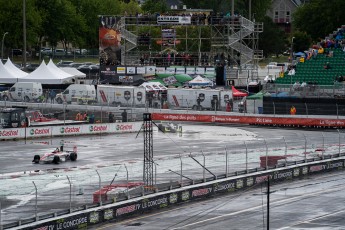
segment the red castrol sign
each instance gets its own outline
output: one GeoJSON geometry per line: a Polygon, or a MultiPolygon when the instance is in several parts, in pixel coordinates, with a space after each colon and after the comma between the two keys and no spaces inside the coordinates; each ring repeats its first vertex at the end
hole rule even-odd
{"type": "Polygon", "coordinates": [[[0,130],[0,137],[14,137],[19,135],[19,130],[17,129],[15,130],[0,130]]]}
{"type": "Polygon", "coordinates": [[[35,129],[31,129],[30,131],[30,135],[49,135],[50,133],[50,129],[48,128],[37,128],[35,129]]]}

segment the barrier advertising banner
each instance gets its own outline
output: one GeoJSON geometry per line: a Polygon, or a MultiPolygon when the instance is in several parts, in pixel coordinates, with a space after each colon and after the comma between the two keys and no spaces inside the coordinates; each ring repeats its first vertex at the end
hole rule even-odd
{"type": "Polygon", "coordinates": [[[152,114],[152,120],[160,120],[183,121],[208,122],[230,123],[245,124],[270,125],[293,126],[291,125],[298,126],[321,127],[327,127],[331,126],[336,127],[345,127],[345,120],[339,119],[330,119],[308,118],[284,117],[273,117],[251,116],[212,115],[186,114],[163,114],[156,113],[152,114]]]}

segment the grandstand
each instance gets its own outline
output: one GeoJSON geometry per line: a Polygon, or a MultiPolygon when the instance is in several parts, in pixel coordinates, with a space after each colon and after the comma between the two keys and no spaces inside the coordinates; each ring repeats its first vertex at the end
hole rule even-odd
{"type": "Polygon", "coordinates": [[[285,72],[283,77],[278,78],[275,83],[280,84],[292,84],[296,82],[303,82],[315,84],[320,85],[333,85],[337,80],[339,76],[345,76],[345,53],[342,49],[338,48],[327,48],[324,53],[318,54],[316,58],[311,57],[309,60],[305,60],[305,62],[298,62],[295,69],[296,70],[294,75],[289,75],[289,71],[285,72]],[[324,68],[326,63],[329,63],[330,68],[326,69],[324,68]],[[332,56],[326,54],[330,52],[334,52],[332,56]]]}

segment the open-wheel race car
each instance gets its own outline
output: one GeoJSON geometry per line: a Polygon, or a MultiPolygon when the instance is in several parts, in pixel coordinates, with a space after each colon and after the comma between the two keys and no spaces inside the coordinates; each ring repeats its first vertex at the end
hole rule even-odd
{"type": "Polygon", "coordinates": [[[164,133],[181,133],[182,131],[182,125],[176,124],[171,122],[167,123],[163,123],[163,122],[157,125],[159,131],[163,132],[164,133]]]}
{"type": "Polygon", "coordinates": [[[70,161],[76,161],[77,159],[77,147],[75,146],[74,145],[73,150],[70,150],[64,151],[63,146],[59,147],[61,148],[57,148],[53,151],[49,153],[45,153],[43,156],[37,155],[35,155],[33,160],[31,161],[36,164],[41,163],[52,163],[57,164],[61,162],[70,161]]]}

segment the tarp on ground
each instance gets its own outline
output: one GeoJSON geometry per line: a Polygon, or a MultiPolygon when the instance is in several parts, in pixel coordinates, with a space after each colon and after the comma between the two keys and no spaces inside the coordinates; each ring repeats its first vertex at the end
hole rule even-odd
{"type": "Polygon", "coordinates": [[[27,76],[28,74],[27,72],[23,71],[14,65],[12,61],[8,58],[5,64],[3,65],[7,68],[6,69],[13,73],[16,78],[21,78],[27,76]]]}
{"type": "Polygon", "coordinates": [[[0,61],[0,83],[7,84],[13,84],[18,81],[16,80],[18,79],[15,74],[5,67],[1,60],[0,61]]]}
{"type": "Polygon", "coordinates": [[[25,77],[18,79],[19,82],[38,82],[44,84],[64,84],[71,83],[71,77],[65,77],[47,67],[47,66],[43,60],[42,62],[38,68],[34,71],[29,74],[25,77]]]}
{"type": "Polygon", "coordinates": [[[248,96],[248,94],[244,92],[242,92],[238,90],[233,86],[232,87],[232,93],[233,97],[243,97],[248,96]]]}

